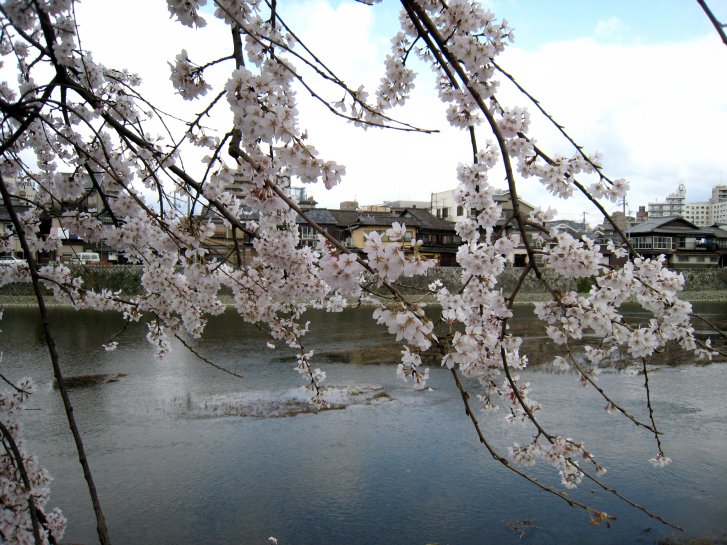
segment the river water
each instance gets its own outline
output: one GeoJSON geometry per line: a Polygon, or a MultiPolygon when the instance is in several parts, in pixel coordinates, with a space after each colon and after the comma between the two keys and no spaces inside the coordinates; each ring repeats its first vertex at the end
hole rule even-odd
{"type": "MultiPolygon", "coordinates": [[[[575,375],[552,373],[545,365],[522,373],[535,387],[532,396],[545,406],[544,424],[585,443],[609,470],[603,480],[627,496],[686,529],[682,535],[585,483],[571,495],[619,518],[610,528],[592,526],[586,515],[545,494],[492,461],[478,443],[448,372],[432,365],[429,391],[416,391],[396,378],[388,334],[370,320],[371,310],[348,311],[340,315],[311,314],[311,343],[332,387],[332,400],[348,407],[317,413],[305,412],[292,356],[284,350],[268,351],[262,334],[230,313],[212,320],[204,338],[194,344],[202,355],[246,378],[239,379],[214,369],[176,343],[169,358],[156,362],[141,325],[132,324],[118,338],[119,350],[108,354],[99,346],[124,329],[121,320],[113,314],[51,310],[66,376],[105,375],[109,382],[75,387],[70,391],[114,543],[129,545],[263,545],[271,534],[282,545],[446,545],[505,543],[560,544],[656,543],[665,537],[702,536],[722,539],[727,533],[727,365],[682,363],[680,353],[665,354],[658,365],[651,374],[652,395],[666,453],[674,463],[657,471],[647,462],[657,451],[652,438],[620,416],[607,414],[593,389],[580,388],[575,375]]],[[[70,521],[64,543],[97,543],[91,509],[51,372],[34,309],[7,309],[2,323],[2,372],[11,379],[32,375],[38,387],[23,418],[28,445],[54,477],[50,504],[60,506],[70,521]]],[[[598,381],[641,419],[647,415],[643,399],[643,377],[614,370],[603,372],[598,381]]],[[[515,441],[525,442],[532,430],[503,424],[503,413],[480,414],[483,431],[502,450],[515,441]]],[[[536,344],[542,344],[537,323],[524,308],[517,323],[536,344]]],[[[704,305],[697,310],[725,323],[725,309],[721,305],[704,305]]],[[[537,466],[532,471],[541,481],[559,482],[551,467],[537,466]]]]}

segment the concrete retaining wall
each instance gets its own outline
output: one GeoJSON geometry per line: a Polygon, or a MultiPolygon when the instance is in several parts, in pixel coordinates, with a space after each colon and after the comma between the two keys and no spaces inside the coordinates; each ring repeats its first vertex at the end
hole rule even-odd
{"type": "MultiPolygon", "coordinates": [[[[130,265],[102,265],[88,266],[77,266],[86,287],[98,290],[104,288],[119,290],[128,295],[138,293],[140,288],[141,267],[130,265]]],[[[685,276],[685,291],[718,291],[727,290],[727,269],[690,269],[679,271],[685,276]]],[[[439,267],[430,270],[426,276],[419,278],[403,279],[401,283],[406,286],[405,292],[414,293],[426,288],[432,282],[439,279],[452,291],[460,289],[462,284],[460,267],[439,267]]],[[[587,292],[590,288],[590,281],[586,279],[577,280],[561,278],[546,270],[544,274],[554,288],[559,291],[574,291],[587,292]]],[[[522,267],[507,268],[498,283],[506,292],[513,289],[523,271],[522,267]]],[[[0,295],[32,295],[32,286],[28,284],[12,284],[0,287],[0,295]]],[[[522,293],[540,293],[545,292],[540,283],[531,272],[523,284],[522,293]]]]}

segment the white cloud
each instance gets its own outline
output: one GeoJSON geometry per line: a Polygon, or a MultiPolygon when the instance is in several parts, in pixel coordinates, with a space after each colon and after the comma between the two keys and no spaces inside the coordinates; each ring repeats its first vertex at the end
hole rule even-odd
{"type": "MultiPolygon", "coordinates": [[[[688,200],[706,199],[712,186],[720,181],[720,170],[726,166],[727,137],[724,131],[727,121],[727,73],[716,68],[727,60],[727,52],[711,35],[702,40],[660,45],[605,45],[589,40],[549,44],[536,52],[511,51],[506,59],[509,67],[525,76],[535,95],[586,149],[604,151],[608,173],[615,177],[626,177],[631,183],[630,205],[633,209],[664,196],[684,181],[688,190],[688,200]]],[[[554,139],[549,138],[546,143],[557,147],[554,139]]]]}
{"type": "Polygon", "coordinates": [[[599,38],[614,39],[620,38],[623,34],[627,27],[623,20],[617,16],[612,16],[610,18],[598,21],[594,30],[594,35],[599,38]]]}
{"type": "MultiPolygon", "coordinates": [[[[706,198],[712,185],[720,182],[721,169],[727,171],[725,126],[727,121],[727,72],[721,69],[727,64],[727,51],[711,32],[704,39],[655,45],[632,45],[608,43],[587,39],[550,43],[533,52],[510,48],[501,61],[589,151],[604,151],[608,174],[629,179],[633,189],[629,202],[631,209],[672,192],[681,181],[686,184],[690,201],[706,198]]],[[[362,131],[337,118],[332,118],[324,107],[299,92],[302,125],[310,130],[310,140],[325,158],[346,164],[348,175],[343,185],[329,192],[314,187],[314,194],[321,204],[333,207],[343,200],[357,199],[366,204],[395,199],[427,200],[431,192],[454,188],[456,163],[470,159],[469,143],[464,133],[448,128],[429,77],[419,80],[410,104],[396,114],[405,120],[425,127],[443,130],[434,136],[375,130],[362,131]]],[[[163,4],[129,0],[122,5],[89,2],[79,5],[84,46],[94,51],[95,58],[111,66],[126,67],[143,75],[149,97],[166,110],[187,112],[196,111],[171,95],[167,63],[184,47],[195,61],[202,63],[229,52],[229,31],[219,26],[211,15],[205,32],[195,32],[170,21],[163,4]]],[[[382,13],[357,3],[331,6],[323,0],[311,0],[279,6],[290,21],[299,24],[301,36],[332,69],[349,79],[353,88],[364,82],[373,91],[383,70],[381,63],[388,48],[388,38],[381,33],[382,13]]],[[[549,151],[571,153],[548,125],[540,120],[533,125],[537,139],[549,151]]],[[[522,186],[522,197],[537,205],[563,204],[548,196],[536,183],[529,181],[522,186]]],[[[599,23],[596,34],[623,28],[616,17],[599,23]]],[[[503,85],[501,99],[510,105],[527,103],[503,85]]],[[[562,216],[580,215],[585,206],[581,202],[562,208],[562,216]]],[[[228,130],[229,118],[223,113],[213,121],[223,131],[228,130]]],[[[329,99],[338,101],[340,92],[323,87],[329,99]]],[[[480,144],[490,138],[483,129],[479,135],[480,144]]],[[[494,174],[492,182],[502,186],[501,175],[494,174]]],[[[224,81],[225,71],[220,69],[218,81],[224,81]]],[[[389,28],[392,14],[384,12],[389,28]]]]}

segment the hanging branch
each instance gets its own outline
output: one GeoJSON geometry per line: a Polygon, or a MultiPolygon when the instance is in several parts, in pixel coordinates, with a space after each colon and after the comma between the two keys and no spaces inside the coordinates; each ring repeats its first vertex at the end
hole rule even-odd
{"type": "MultiPolygon", "coordinates": [[[[87,486],[97,523],[97,531],[101,545],[111,545],[111,541],[93,476],[85,451],[83,440],[74,415],[73,408],[65,382],[49,316],[46,308],[45,299],[40,282],[37,265],[27,241],[19,218],[13,206],[7,203],[6,208],[9,214],[24,252],[27,257],[33,289],[38,305],[44,339],[49,352],[54,374],[62,400],[69,428],[71,432],[87,486]]],[[[2,174],[0,174],[0,195],[5,203],[11,202],[11,197],[6,187],[2,174]]]]}
{"type": "Polygon", "coordinates": [[[727,27],[727,23],[723,23],[717,19],[713,12],[705,0],[697,0],[698,3],[702,8],[719,35],[725,45],[727,45],[727,33],[725,30],[727,27]]]}

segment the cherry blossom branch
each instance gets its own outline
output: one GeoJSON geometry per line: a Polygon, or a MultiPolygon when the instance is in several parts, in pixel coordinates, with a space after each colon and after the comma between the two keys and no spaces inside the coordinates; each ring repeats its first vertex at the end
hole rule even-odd
{"type": "MultiPolygon", "coordinates": [[[[513,209],[513,216],[517,220],[523,235],[523,242],[536,276],[541,279],[539,268],[535,262],[533,250],[524,231],[524,219],[520,210],[513,172],[509,159],[505,139],[494,117],[470,82],[464,69],[449,51],[445,40],[440,34],[424,10],[409,0],[401,0],[413,20],[413,13],[432,38],[443,57],[468,90],[472,98],[485,116],[497,141],[502,161],[504,165],[513,209]]],[[[505,350],[502,346],[501,351],[502,363],[512,389],[515,396],[530,420],[542,434],[546,436],[553,445],[555,439],[543,429],[535,418],[530,407],[523,399],[510,373],[505,350]]],[[[642,507],[641,510],[659,520],[664,520],[642,507]]],[[[560,297],[553,291],[554,298],[559,301],[560,297]]],[[[440,67],[444,64],[439,56],[440,67]]],[[[449,73],[449,79],[453,81],[453,76],[449,73]]],[[[627,500],[631,506],[639,507],[627,500]]],[[[503,329],[506,322],[506,318],[503,322],[503,329]]],[[[423,35],[420,28],[419,35],[423,35]]],[[[599,482],[593,478],[594,482],[599,482]]],[[[605,485],[600,486],[605,489],[605,485]]]]}
{"type": "Polygon", "coordinates": [[[244,376],[234,372],[220,365],[213,362],[204,356],[198,351],[194,347],[178,334],[175,333],[174,337],[191,353],[199,359],[205,363],[218,370],[233,376],[240,379],[244,379],[244,376]]]}
{"type": "Polygon", "coordinates": [[[38,511],[33,496],[32,487],[23,461],[23,457],[11,433],[2,421],[0,421],[0,434],[2,441],[6,446],[5,450],[11,454],[13,462],[19,473],[28,497],[27,501],[32,523],[32,531],[36,545],[42,545],[43,541],[41,540],[38,516],[38,511]]]}
{"type": "Polygon", "coordinates": [[[21,223],[13,206],[2,175],[0,173],[0,194],[6,204],[6,209],[14,226],[23,251],[27,257],[34,291],[36,298],[46,345],[48,349],[55,377],[62,400],[67,419],[90,496],[97,524],[97,532],[102,545],[111,545],[111,541],[92,473],[86,456],[84,444],[73,413],[73,408],[64,379],[54,339],[42,289],[39,282],[38,269],[27,241],[21,223]]]}
{"type": "Polygon", "coordinates": [[[603,173],[602,166],[597,163],[583,151],[583,146],[579,145],[575,141],[565,129],[565,127],[556,121],[554,117],[544,108],[539,100],[538,100],[529,92],[509,73],[499,66],[495,60],[491,59],[490,61],[495,68],[515,85],[519,91],[527,97],[536,107],[542,114],[561,134],[575,149],[580,156],[597,171],[601,179],[605,180],[613,186],[613,181],[603,173]]]}
{"type": "Polygon", "coordinates": [[[658,453],[657,460],[665,459],[660,438],[660,434],[656,432],[657,426],[656,426],[654,410],[651,399],[651,389],[649,383],[649,374],[646,362],[646,358],[641,358],[644,378],[644,386],[646,393],[646,402],[649,414],[649,418],[652,424],[652,429],[655,433],[654,434],[657,443],[658,453]]]}
{"type": "MultiPolygon", "coordinates": [[[[505,140],[499,125],[479,94],[478,90],[473,87],[465,70],[448,48],[444,39],[434,24],[424,10],[411,0],[402,0],[402,4],[409,10],[414,13],[429,36],[431,36],[442,56],[446,61],[440,60],[440,67],[448,66],[447,73],[451,82],[454,77],[448,70],[451,69],[467,89],[480,110],[484,114],[497,141],[506,175],[510,197],[513,208],[513,215],[517,220],[520,227],[523,231],[522,242],[530,259],[535,263],[534,254],[523,228],[524,218],[521,210],[513,171],[505,140]]],[[[534,272],[538,278],[543,279],[538,266],[534,265],[534,272]]]]}
{"type": "MultiPolygon", "coordinates": [[[[347,115],[332,107],[330,103],[305,82],[303,77],[288,63],[276,56],[276,61],[287,70],[310,93],[312,97],[320,102],[332,113],[337,116],[350,121],[376,127],[407,132],[438,133],[438,130],[420,128],[387,116],[358,98],[358,93],[350,88],[314,54],[277,13],[276,19],[303,49],[313,58],[312,62],[284,44],[268,36],[258,36],[239,21],[236,21],[240,29],[258,43],[264,46],[264,41],[281,49],[292,55],[314,71],[316,75],[338,86],[366,111],[382,119],[396,125],[388,125],[347,115]]],[[[223,3],[214,2],[234,20],[236,16],[230,12],[223,3]]],[[[270,6],[270,2],[265,2],[270,6]]]]}
{"type": "MultiPolygon", "coordinates": [[[[638,257],[639,255],[630,243],[630,241],[603,206],[581,183],[574,179],[573,183],[590,202],[602,213],[604,218],[609,222],[614,230],[618,235],[620,239],[626,246],[629,252],[632,257],[638,257]]],[[[549,164],[553,165],[555,162],[552,158],[537,146],[533,145],[534,149],[538,156],[544,159],[549,164]]],[[[519,135],[529,141],[531,140],[524,135],[519,135]]]]}
{"type": "MultiPolygon", "coordinates": [[[[565,461],[579,473],[584,476],[604,491],[613,495],[626,503],[630,506],[642,512],[648,516],[668,526],[678,530],[683,531],[681,527],[652,512],[647,508],[636,503],[623,495],[615,489],[607,485],[592,475],[587,471],[581,467],[570,457],[566,457],[565,461]]],[[[528,420],[536,427],[540,435],[546,438],[551,445],[556,445],[556,437],[545,430],[534,415],[531,407],[523,398],[517,385],[510,371],[507,355],[504,349],[501,349],[502,357],[503,369],[510,385],[513,393],[519,404],[528,416],[528,420]]],[[[583,449],[581,445],[576,444],[569,440],[565,440],[572,444],[585,456],[596,465],[598,472],[598,467],[592,456],[583,449]]],[[[660,442],[659,433],[654,433],[659,451],[659,455],[664,459],[663,453],[660,442]]],[[[652,418],[652,428],[657,429],[654,421],[652,418]]],[[[648,405],[651,413],[652,408],[649,398],[648,405]]]]}
{"type": "Polygon", "coordinates": [[[645,428],[657,436],[663,433],[655,428],[652,421],[651,425],[642,422],[620,405],[614,401],[606,392],[593,378],[592,373],[587,372],[578,362],[569,347],[567,351],[571,362],[578,372],[583,380],[589,384],[606,400],[608,409],[613,409],[617,410],[637,426],[645,428]]]}
{"type": "Polygon", "coordinates": [[[508,304],[508,308],[512,309],[518,294],[522,288],[526,279],[530,272],[533,268],[531,264],[528,263],[523,269],[521,273],[515,286],[507,299],[508,304]]]}
{"type": "MultiPolygon", "coordinates": [[[[465,413],[470,420],[474,428],[479,441],[488,452],[492,458],[520,477],[524,479],[544,491],[554,495],[567,503],[571,507],[579,508],[587,512],[600,517],[603,513],[586,504],[577,501],[573,499],[566,494],[551,486],[542,483],[530,475],[511,463],[508,459],[500,455],[489,442],[482,431],[478,420],[475,416],[469,402],[469,394],[461,381],[455,367],[450,370],[465,407],[465,413]]],[[[608,514],[607,519],[613,520],[616,518],[608,514]]]]}
{"type": "Polygon", "coordinates": [[[710,326],[714,332],[724,339],[727,339],[727,332],[723,330],[717,325],[712,321],[702,315],[690,313],[690,318],[694,319],[698,319],[703,322],[710,326]]]}
{"type": "MultiPolygon", "coordinates": [[[[0,379],[7,384],[22,396],[27,397],[30,393],[30,391],[22,388],[18,386],[12,381],[7,378],[3,373],[0,373],[0,379]]],[[[0,351],[0,362],[2,362],[2,354],[0,351]]]]}

